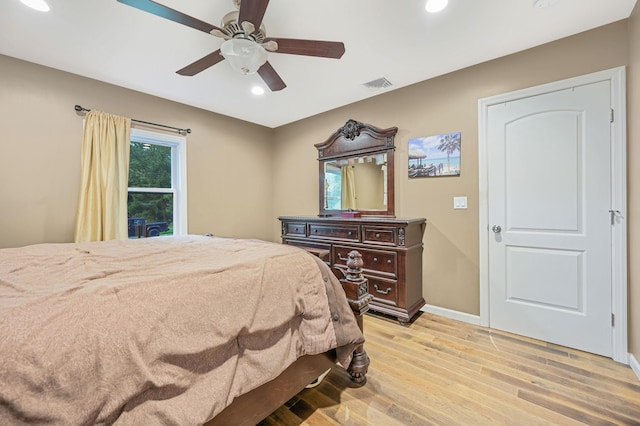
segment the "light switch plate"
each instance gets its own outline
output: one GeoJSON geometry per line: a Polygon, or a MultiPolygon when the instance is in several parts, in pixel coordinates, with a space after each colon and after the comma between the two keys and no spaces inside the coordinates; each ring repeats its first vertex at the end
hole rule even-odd
{"type": "Polygon", "coordinates": [[[466,209],[467,207],[467,197],[465,196],[457,196],[459,197],[454,197],[454,209],[466,209]]]}

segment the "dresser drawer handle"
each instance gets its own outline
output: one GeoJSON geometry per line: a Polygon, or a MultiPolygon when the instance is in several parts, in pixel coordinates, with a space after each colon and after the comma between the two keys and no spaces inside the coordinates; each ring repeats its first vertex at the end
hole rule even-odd
{"type": "Polygon", "coordinates": [[[387,264],[391,264],[392,262],[391,258],[390,260],[389,258],[387,261],[387,264]]]}
{"type": "Polygon", "coordinates": [[[349,231],[348,234],[348,236],[352,236],[352,231],[349,231]]]}
{"type": "Polygon", "coordinates": [[[377,233],[374,235],[376,236],[374,237],[379,239],[380,238],[380,234],[378,233],[377,233]]]}
{"type": "Polygon", "coordinates": [[[298,232],[300,230],[297,228],[298,227],[294,228],[294,232],[298,232]]]}
{"type": "Polygon", "coordinates": [[[378,262],[379,261],[377,257],[374,257],[373,260],[374,262],[378,262]]]}
{"type": "Polygon", "coordinates": [[[318,229],[314,229],[314,232],[317,233],[318,231],[318,229]]]}
{"type": "Polygon", "coordinates": [[[376,292],[382,294],[387,295],[391,292],[392,288],[390,287],[389,287],[385,290],[384,291],[379,289],[377,284],[374,284],[374,289],[375,287],[376,292]]]}

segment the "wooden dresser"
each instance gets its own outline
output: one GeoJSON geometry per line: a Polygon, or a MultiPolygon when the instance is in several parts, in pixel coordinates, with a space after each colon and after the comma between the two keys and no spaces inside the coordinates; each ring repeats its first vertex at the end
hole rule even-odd
{"type": "Polygon", "coordinates": [[[362,254],[364,275],[369,279],[369,292],[374,296],[369,309],[397,317],[400,324],[406,324],[425,303],[422,293],[422,259],[423,245],[422,240],[426,224],[426,219],[363,218],[321,217],[299,217],[281,216],[282,243],[303,247],[321,257],[332,269],[338,278],[343,278],[346,270],[345,261],[350,250],[357,250],[362,254]]]}

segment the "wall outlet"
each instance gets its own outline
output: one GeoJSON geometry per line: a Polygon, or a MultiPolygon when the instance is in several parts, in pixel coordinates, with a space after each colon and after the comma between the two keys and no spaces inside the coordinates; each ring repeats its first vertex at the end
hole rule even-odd
{"type": "Polygon", "coordinates": [[[454,209],[466,209],[467,207],[467,197],[465,196],[460,196],[458,197],[454,197],[454,209]]]}

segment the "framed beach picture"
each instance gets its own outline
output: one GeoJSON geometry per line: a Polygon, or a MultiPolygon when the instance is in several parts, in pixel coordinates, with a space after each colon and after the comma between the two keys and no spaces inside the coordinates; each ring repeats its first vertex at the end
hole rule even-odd
{"type": "Polygon", "coordinates": [[[460,176],[461,132],[455,132],[439,135],[409,139],[408,144],[408,178],[426,177],[455,176],[460,176]]]}

